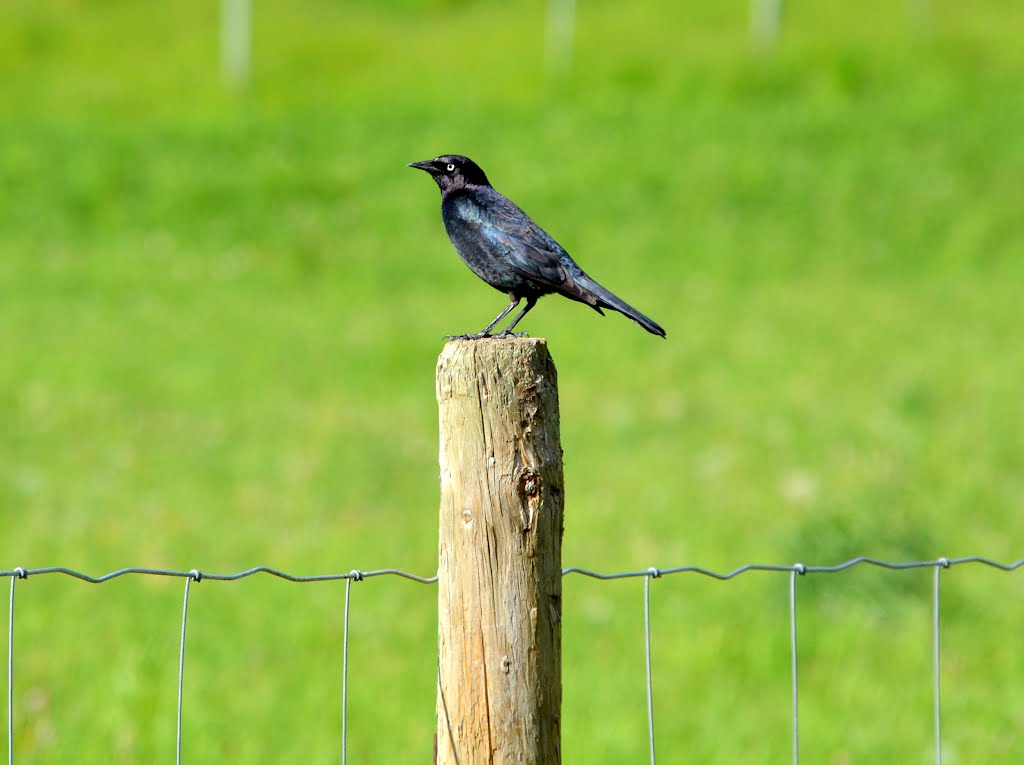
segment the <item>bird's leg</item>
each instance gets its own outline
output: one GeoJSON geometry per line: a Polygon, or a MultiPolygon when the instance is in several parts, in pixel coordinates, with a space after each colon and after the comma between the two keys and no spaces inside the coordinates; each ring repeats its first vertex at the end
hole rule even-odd
{"type": "MultiPolygon", "coordinates": [[[[526,333],[513,333],[512,330],[527,313],[537,304],[537,297],[528,297],[526,306],[498,336],[503,337],[512,336],[523,337],[527,336],[526,333]]],[[[509,311],[515,304],[519,304],[517,299],[516,303],[509,307],[509,311]]]]}
{"type": "Polygon", "coordinates": [[[512,302],[491,322],[480,332],[475,334],[457,335],[452,335],[446,336],[448,340],[461,339],[480,339],[490,337],[490,331],[512,311],[519,304],[520,299],[510,295],[512,302]]]}

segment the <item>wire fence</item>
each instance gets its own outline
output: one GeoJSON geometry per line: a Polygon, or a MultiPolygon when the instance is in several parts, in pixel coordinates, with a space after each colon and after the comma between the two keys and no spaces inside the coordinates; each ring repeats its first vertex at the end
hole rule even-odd
{"type": "MultiPolygon", "coordinates": [[[[790,660],[792,705],[792,762],[799,765],[799,715],[797,581],[800,576],[841,573],[857,566],[873,566],[891,570],[932,569],[932,657],[934,724],[934,758],[937,765],[942,763],[940,660],[940,572],[951,567],[972,564],[1011,573],[1024,567],[1024,557],[1007,564],[977,556],[903,562],[888,561],[862,556],[832,566],[756,564],[748,564],[727,572],[719,572],[698,566],[656,567],[619,572],[603,573],[580,567],[563,568],[562,576],[578,575],[603,581],[643,578],[643,606],[649,763],[656,764],[655,727],[650,612],[651,584],[653,580],[678,574],[695,574],[726,582],[748,572],[770,572],[788,575],[790,660]]],[[[176,744],[176,763],[180,765],[182,754],[182,694],[185,666],[188,609],[191,583],[205,581],[237,581],[260,573],[295,583],[346,581],[342,645],[342,711],[341,756],[343,765],[347,764],[348,657],[351,583],[384,576],[398,577],[422,584],[436,584],[438,576],[425,577],[395,568],[308,576],[295,575],[270,567],[261,566],[230,574],[206,573],[194,568],[190,571],[134,567],[120,569],[97,577],[66,567],[26,568],[20,567],[0,572],[0,577],[10,577],[7,678],[7,765],[14,764],[15,593],[17,581],[44,575],[64,575],[92,584],[101,584],[127,575],[184,578],[184,588],[179,651],[176,744]]]]}

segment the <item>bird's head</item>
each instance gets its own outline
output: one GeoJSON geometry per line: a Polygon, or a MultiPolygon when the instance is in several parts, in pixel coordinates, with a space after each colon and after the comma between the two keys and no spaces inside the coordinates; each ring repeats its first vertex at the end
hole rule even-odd
{"type": "Polygon", "coordinates": [[[409,167],[417,168],[425,171],[430,174],[441,190],[442,194],[469,186],[490,186],[488,180],[482,169],[469,158],[461,155],[443,155],[434,159],[410,163],[409,167]]]}

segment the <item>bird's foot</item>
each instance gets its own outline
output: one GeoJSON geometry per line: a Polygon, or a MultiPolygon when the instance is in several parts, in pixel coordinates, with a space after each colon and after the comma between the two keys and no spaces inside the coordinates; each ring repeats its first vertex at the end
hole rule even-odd
{"type": "Polygon", "coordinates": [[[445,335],[444,338],[449,341],[456,340],[475,340],[493,337],[489,333],[483,332],[478,333],[455,335],[445,335]]]}
{"type": "Polygon", "coordinates": [[[491,339],[522,338],[528,337],[527,332],[514,332],[506,330],[493,335],[487,331],[478,333],[455,335],[445,335],[444,338],[449,341],[454,340],[468,340],[491,339]]]}

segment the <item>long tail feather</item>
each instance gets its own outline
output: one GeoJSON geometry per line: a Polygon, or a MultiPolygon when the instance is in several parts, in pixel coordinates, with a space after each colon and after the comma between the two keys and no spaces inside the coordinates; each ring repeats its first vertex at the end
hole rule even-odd
{"type": "Polygon", "coordinates": [[[619,312],[638,324],[650,333],[664,338],[666,334],[665,330],[653,320],[631,306],[603,287],[586,275],[579,275],[574,277],[576,284],[597,300],[597,307],[605,307],[619,312]]]}

